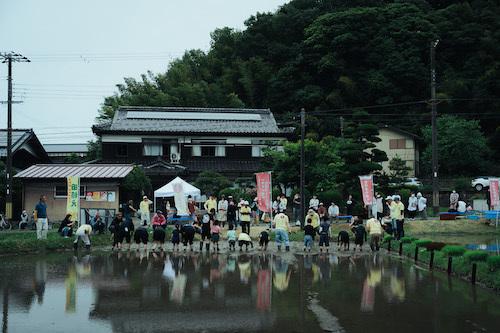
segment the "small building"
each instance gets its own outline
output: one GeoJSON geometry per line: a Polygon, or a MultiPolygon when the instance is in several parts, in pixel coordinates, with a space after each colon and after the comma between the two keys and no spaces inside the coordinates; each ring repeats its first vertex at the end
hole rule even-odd
{"type": "MultiPolygon", "coordinates": [[[[79,142],[74,144],[45,144],[43,145],[48,155],[53,163],[68,163],[68,159],[73,159],[73,158],[81,160],[83,162],[86,158],[88,154],[88,147],[86,143],[80,144],[79,142]]],[[[73,160],[72,163],[76,163],[73,160]]]]}
{"type": "MultiPolygon", "coordinates": [[[[23,170],[37,163],[50,163],[50,159],[46,151],[40,142],[32,129],[12,129],[12,157],[13,167],[16,171],[23,170]]],[[[7,155],[7,129],[0,129],[0,158],[5,163],[7,155]]]]}
{"type": "Polygon", "coordinates": [[[22,197],[22,206],[31,213],[38,202],[41,195],[47,196],[47,202],[49,219],[53,221],[59,221],[63,219],[66,213],[67,197],[67,176],[80,176],[80,212],[78,221],[84,221],[98,212],[108,224],[119,209],[120,195],[120,185],[122,181],[133,169],[133,165],[127,164],[115,164],[111,165],[101,164],[37,164],[19,173],[14,177],[21,180],[23,186],[22,197]]]}
{"type": "Polygon", "coordinates": [[[410,177],[414,177],[419,175],[419,136],[392,126],[384,125],[379,128],[379,136],[381,141],[375,144],[375,148],[386,152],[388,159],[388,161],[382,163],[383,171],[389,174],[389,161],[396,156],[402,159],[411,170],[408,175],[410,177]]]}
{"type": "Polygon", "coordinates": [[[137,107],[119,107],[110,123],[93,126],[93,132],[102,139],[102,163],[134,163],[142,166],[152,182],[153,188],[158,188],[177,176],[193,181],[201,171],[214,171],[222,174],[232,180],[244,178],[254,179],[252,174],[260,170],[264,148],[271,146],[278,146],[290,136],[290,130],[279,127],[269,109],[206,108],[184,107],[137,107]]]}

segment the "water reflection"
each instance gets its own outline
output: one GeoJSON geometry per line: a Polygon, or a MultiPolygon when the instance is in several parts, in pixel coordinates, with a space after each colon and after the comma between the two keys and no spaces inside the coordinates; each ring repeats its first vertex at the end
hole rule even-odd
{"type": "Polygon", "coordinates": [[[441,332],[464,331],[465,319],[486,329],[494,326],[496,316],[500,314],[500,305],[497,298],[481,290],[473,290],[466,284],[456,281],[452,290],[447,287],[447,280],[422,271],[397,259],[376,255],[339,256],[331,254],[296,256],[289,254],[235,254],[223,255],[190,253],[186,254],[168,253],[154,254],[140,251],[76,257],[64,254],[47,257],[35,257],[25,260],[18,258],[8,258],[0,269],[2,278],[0,284],[3,297],[3,330],[48,332],[72,330],[76,323],[94,332],[135,332],[264,331],[321,331],[354,332],[369,329],[373,332],[384,331],[387,323],[381,319],[389,313],[397,315],[397,320],[409,332],[424,330],[419,318],[432,318],[432,327],[427,329],[441,332]]]}

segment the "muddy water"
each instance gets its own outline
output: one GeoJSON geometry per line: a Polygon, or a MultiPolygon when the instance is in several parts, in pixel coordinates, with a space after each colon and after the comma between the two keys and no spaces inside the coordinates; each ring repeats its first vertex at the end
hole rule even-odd
{"type": "Polygon", "coordinates": [[[132,253],[114,254],[106,253],[75,257],[70,253],[43,256],[3,257],[0,270],[3,313],[2,318],[3,332],[93,332],[323,332],[385,332],[395,329],[402,332],[497,332],[500,315],[500,298],[490,292],[474,288],[463,282],[449,279],[438,273],[432,274],[394,258],[370,255],[343,257],[332,255],[301,256],[292,254],[270,255],[207,255],[203,254],[158,256],[132,253]]]}

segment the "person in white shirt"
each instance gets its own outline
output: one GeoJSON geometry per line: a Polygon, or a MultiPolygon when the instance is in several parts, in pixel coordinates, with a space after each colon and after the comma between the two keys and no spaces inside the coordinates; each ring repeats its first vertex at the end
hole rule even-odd
{"type": "Polygon", "coordinates": [[[424,220],[427,219],[427,210],[426,212],[427,206],[427,199],[424,197],[422,195],[419,191],[417,194],[417,206],[419,214],[419,217],[424,220]]]}
{"type": "Polygon", "coordinates": [[[414,220],[416,215],[418,203],[418,199],[413,192],[411,195],[408,200],[408,208],[409,218],[410,220],[414,220]]]}
{"type": "Polygon", "coordinates": [[[218,203],[217,220],[222,223],[222,228],[224,228],[227,221],[227,217],[228,201],[226,200],[224,195],[222,195],[221,198],[218,203]]]}
{"type": "Polygon", "coordinates": [[[284,194],[281,194],[279,203],[278,208],[278,212],[280,213],[284,213],[286,212],[287,204],[287,199],[284,194]]]}
{"type": "MultiPolygon", "coordinates": [[[[84,242],[86,250],[90,250],[90,246],[91,244],[90,239],[90,235],[92,231],[92,229],[91,225],[87,224],[82,224],[77,230],[75,234],[76,238],[73,244],[74,249],[77,250],[81,239],[84,242]]],[[[75,223],[77,223],[76,220],[75,223]]]]}
{"type": "Polygon", "coordinates": [[[331,224],[338,219],[337,218],[339,215],[339,207],[333,202],[332,202],[328,209],[328,214],[330,222],[330,224],[331,224]]]}
{"type": "Polygon", "coordinates": [[[319,207],[319,200],[316,195],[313,195],[309,202],[309,208],[311,208],[317,211],[319,207]]]}
{"type": "Polygon", "coordinates": [[[457,211],[458,213],[462,213],[462,214],[466,212],[467,210],[467,205],[464,201],[460,200],[459,202],[458,200],[458,204],[457,211]]]}
{"type": "Polygon", "coordinates": [[[377,192],[375,196],[377,211],[377,216],[376,216],[379,221],[381,221],[384,215],[384,204],[383,199],[380,193],[377,192]]]}

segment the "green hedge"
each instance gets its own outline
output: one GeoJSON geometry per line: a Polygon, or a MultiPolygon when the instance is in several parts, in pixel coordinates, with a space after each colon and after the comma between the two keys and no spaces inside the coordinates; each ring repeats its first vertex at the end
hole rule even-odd
{"type": "Polygon", "coordinates": [[[401,243],[406,244],[412,243],[413,241],[417,240],[417,239],[413,237],[405,236],[406,237],[402,237],[400,240],[401,243]]]}
{"type": "Polygon", "coordinates": [[[443,252],[446,256],[451,257],[458,257],[463,256],[466,250],[465,247],[456,245],[447,245],[440,251],[443,252]]]}
{"type": "Polygon", "coordinates": [[[487,264],[490,270],[493,271],[500,269],[500,256],[498,255],[494,255],[496,256],[489,256],[487,260],[487,264]]]}
{"type": "Polygon", "coordinates": [[[472,250],[474,251],[469,251],[465,252],[464,257],[467,262],[484,262],[488,259],[489,255],[488,252],[479,250],[472,250]]]}
{"type": "Polygon", "coordinates": [[[419,240],[415,240],[414,242],[417,247],[426,247],[428,245],[432,243],[432,241],[427,239],[421,239],[419,240]]]}

